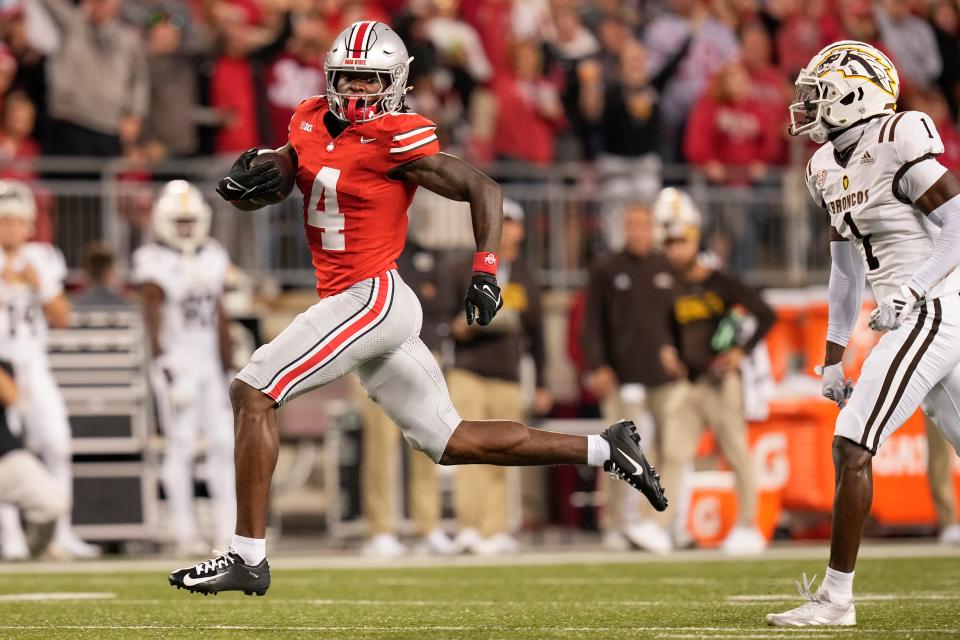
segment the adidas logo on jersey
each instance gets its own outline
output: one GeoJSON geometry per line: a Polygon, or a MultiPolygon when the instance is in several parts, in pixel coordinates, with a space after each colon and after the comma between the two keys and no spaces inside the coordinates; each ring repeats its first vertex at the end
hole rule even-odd
{"type": "Polygon", "coordinates": [[[313,125],[310,123],[303,121],[301,121],[300,126],[299,128],[307,132],[312,132],[313,130],[313,125]]]}
{"type": "Polygon", "coordinates": [[[870,151],[865,151],[859,163],[860,165],[872,163],[874,162],[874,159],[869,152],[870,151]]]}

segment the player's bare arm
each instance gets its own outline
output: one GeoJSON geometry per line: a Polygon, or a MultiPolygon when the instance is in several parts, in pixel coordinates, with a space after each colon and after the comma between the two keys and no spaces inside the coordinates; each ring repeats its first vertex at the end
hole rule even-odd
{"type": "Polygon", "coordinates": [[[60,294],[43,304],[43,311],[49,326],[57,329],[66,328],[70,326],[71,306],[69,301],[65,294],[60,294]]]}
{"type": "Polygon", "coordinates": [[[502,189],[495,181],[459,158],[443,153],[418,159],[390,171],[389,177],[414,183],[448,199],[470,203],[473,228],[478,252],[497,252],[499,248],[503,215],[502,189]]]}
{"type": "Polygon", "coordinates": [[[144,321],[152,357],[156,358],[163,354],[163,350],[160,341],[164,295],[163,289],[155,283],[146,283],[141,286],[140,296],[144,314],[144,321]]]}

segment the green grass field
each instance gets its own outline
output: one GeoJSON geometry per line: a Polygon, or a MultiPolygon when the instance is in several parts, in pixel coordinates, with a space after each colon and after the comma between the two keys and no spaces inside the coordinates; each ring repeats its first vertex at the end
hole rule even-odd
{"type": "Polygon", "coordinates": [[[420,639],[539,638],[862,638],[960,638],[960,556],[935,558],[863,559],[857,573],[859,626],[852,630],[777,630],[764,625],[763,614],[800,604],[792,583],[802,573],[822,572],[823,560],[704,561],[498,566],[416,567],[356,569],[277,569],[268,596],[257,599],[232,593],[207,598],[168,587],[163,571],[133,572],[99,568],[95,573],[12,573],[0,576],[0,638],[72,638],[141,640],[157,638],[247,639],[260,638],[413,638],[420,639]],[[56,594],[74,593],[75,600],[40,599],[56,594]]]}

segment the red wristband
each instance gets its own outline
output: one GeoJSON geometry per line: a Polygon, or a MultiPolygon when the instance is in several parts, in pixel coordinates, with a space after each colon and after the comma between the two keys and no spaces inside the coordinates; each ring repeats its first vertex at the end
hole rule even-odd
{"type": "Polygon", "coordinates": [[[498,255],[492,252],[478,252],[474,254],[473,271],[476,273],[484,273],[496,276],[499,262],[498,255]]]}

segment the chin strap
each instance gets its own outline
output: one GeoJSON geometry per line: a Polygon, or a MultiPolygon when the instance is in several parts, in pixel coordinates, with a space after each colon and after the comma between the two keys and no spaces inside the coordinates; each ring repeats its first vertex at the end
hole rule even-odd
{"type": "Polygon", "coordinates": [[[356,123],[371,119],[378,113],[377,105],[367,106],[365,98],[348,98],[344,100],[343,112],[345,117],[348,121],[356,123]]]}

